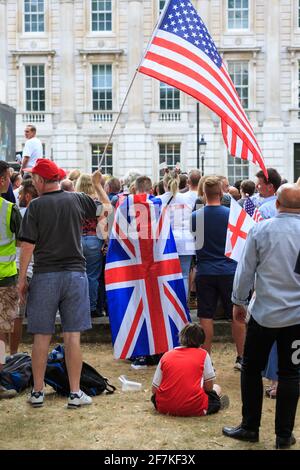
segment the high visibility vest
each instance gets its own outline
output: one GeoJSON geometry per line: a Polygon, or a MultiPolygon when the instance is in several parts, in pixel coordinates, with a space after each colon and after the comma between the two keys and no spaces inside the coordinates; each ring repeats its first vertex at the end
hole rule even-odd
{"type": "Polygon", "coordinates": [[[15,235],[11,232],[10,226],[13,203],[7,201],[0,196],[0,279],[1,279],[13,276],[17,274],[16,257],[16,246],[15,235]]]}

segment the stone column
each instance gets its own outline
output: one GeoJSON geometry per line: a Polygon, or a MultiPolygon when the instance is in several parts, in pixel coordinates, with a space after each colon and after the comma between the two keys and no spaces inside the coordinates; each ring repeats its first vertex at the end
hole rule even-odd
{"type": "MultiPolygon", "coordinates": [[[[128,87],[141,58],[143,51],[144,40],[143,33],[143,0],[129,0],[128,5],[128,79],[128,87]]],[[[143,98],[142,78],[139,73],[135,79],[133,86],[128,97],[128,117],[130,121],[143,121],[143,98]]]]}
{"type": "Polygon", "coordinates": [[[7,88],[6,84],[8,83],[8,75],[7,52],[8,48],[7,43],[7,23],[6,4],[6,0],[0,0],[0,102],[7,103],[7,88]]]}
{"type": "Polygon", "coordinates": [[[272,0],[272,2],[265,2],[265,26],[266,24],[265,33],[265,94],[266,98],[265,105],[265,117],[266,119],[265,124],[271,123],[280,119],[280,0],[272,0]]]}
{"type": "Polygon", "coordinates": [[[60,0],[60,52],[59,50],[60,60],[61,94],[61,122],[68,123],[74,123],[75,107],[75,86],[74,49],[74,0],[60,0]]]}

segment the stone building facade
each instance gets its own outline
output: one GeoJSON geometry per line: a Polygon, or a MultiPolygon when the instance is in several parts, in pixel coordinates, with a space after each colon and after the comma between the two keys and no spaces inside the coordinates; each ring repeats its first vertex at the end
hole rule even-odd
{"type": "MultiPolygon", "coordinates": [[[[17,150],[24,145],[23,129],[27,123],[35,123],[44,146],[46,155],[68,170],[76,167],[89,172],[97,167],[97,163],[129,86],[165,0],[0,0],[0,100],[17,109],[17,150]]],[[[226,62],[254,129],[268,166],[275,166],[290,182],[300,176],[299,64],[300,56],[300,0],[192,0],[226,62]]],[[[158,180],[160,163],[166,161],[171,167],[179,162],[183,170],[194,168],[197,163],[197,117],[195,100],[148,77],[137,74],[112,139],[112,144],[103,163],[103,171],[120,177],[133,168],[158,180]]],[[[218,118],[201,104],[200,109],[200,131],[207,143],[204,162],[205,173],[228,174],[231,180],[254,175],[258,168],[227,156],[218,118]]]]}

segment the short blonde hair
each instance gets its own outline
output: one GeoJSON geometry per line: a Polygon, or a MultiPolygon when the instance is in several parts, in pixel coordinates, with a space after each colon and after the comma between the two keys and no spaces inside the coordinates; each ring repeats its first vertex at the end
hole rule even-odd
{"type": "Polygon", "coordinates": [[[204,191],[206,198],[209,198],[218,196],[222,197],[222,184],[220,178],[216,176],[209,176],[205,179],[204,186],[204,191]]]}

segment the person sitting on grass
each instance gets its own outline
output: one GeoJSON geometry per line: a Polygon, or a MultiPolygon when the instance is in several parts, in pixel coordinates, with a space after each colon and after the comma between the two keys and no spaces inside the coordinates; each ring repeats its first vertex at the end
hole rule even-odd
{"type": "Polygon", "coordinates": [[[214,384],[215,372],[209,354],[201,346],[205,340],[205,334],[200,325],[188,323],[179,334],[180,346],[164,354],[159,363],[155,372],[152,385],[152,391],[153,395],[151,399],[157,411],[161,413],[179,416],[201,416],[215,413],[229,405],[229,398],[226,396],[221,396],[221,386],[214,384]]]}

